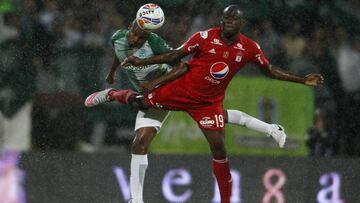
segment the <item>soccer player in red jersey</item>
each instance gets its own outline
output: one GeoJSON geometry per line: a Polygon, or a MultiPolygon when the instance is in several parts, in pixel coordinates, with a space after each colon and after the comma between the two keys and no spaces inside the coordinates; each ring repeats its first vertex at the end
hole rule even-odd
{"type": "Polygon", "coordinates": [[[293,74],[269,63],[263,54],[258,44],[249,38],[243,35],[240,31],[244,23],[243,13],[237,5],[231,5],[224,9],[220,23],[220,27],[212,28],[206,31],[202,31],[195,34],[179,48],[163,54],[143,59],[131,56],[124,60],[122,64],[124,66],[131,64],[137,66],[151,64],[173,63],[188,55],[193,55],[188,64],[188,71],[182,76],[178,78],[170,78],[165,75],[151,83],[147,84],[147,89],[153,92],[146,93],[143,98],[135,96],[138,94],[130,90],[113,90],[108,96],[109,101],[114,100],[124,103],[131,103],[132,105],[150,108],[160,108],[168,110],[172,110],[185,111],[195,120],[205,136],[209,144],[213,158],[212,164],[214,173],[218,183],[222,203],[229,203],[232,189],[232,182],[227,155],[224,143],[224,128],[227,115],[224,111],[222,103],[224,98],[226,88],[233,77],[246,63],[254,63],[269,76],[276,79],[290,81],[311,86],[322,86],[324,78],[319,74],[312,74],[302,77],[293,74]],[[163,83],[172,80],[172,82],[165,84],[163,83]],[[157,87],[160,83],[162,86],[157,87]]]}

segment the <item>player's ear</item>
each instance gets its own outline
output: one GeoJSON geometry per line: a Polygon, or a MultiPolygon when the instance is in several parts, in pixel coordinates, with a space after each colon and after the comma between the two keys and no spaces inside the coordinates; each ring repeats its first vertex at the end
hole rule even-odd
{"type": "Polygon", "coordinates": [[[129,23],[128,27],[128,31],[129,30],[133,29],[136,24],[137,26],[136,20],[137,19],[133,20],[133,21],[129,23]]]}

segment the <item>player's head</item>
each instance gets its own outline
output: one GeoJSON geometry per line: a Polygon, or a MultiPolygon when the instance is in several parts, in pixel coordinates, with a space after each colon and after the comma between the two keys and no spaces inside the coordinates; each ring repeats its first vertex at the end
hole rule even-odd
{"type": "Polygon", "coordinates": [[[223,11],[220,23],[220,26],[221,30],[225,37],[231,37],[238,34],[244,23],[243,14],[243,13],[239,6],[235,5],[231,5],[227,7],[223,10],[223,11]]]}
{"type": "Polygon", "coordinates": [[[142,45],[147,40],[149,36],[149,32],[144,30],[138,26],[138,25],[135,19],[130,25],[129,27],[128,42],[129,46],[132,47],[138,47],[142,45]]]}

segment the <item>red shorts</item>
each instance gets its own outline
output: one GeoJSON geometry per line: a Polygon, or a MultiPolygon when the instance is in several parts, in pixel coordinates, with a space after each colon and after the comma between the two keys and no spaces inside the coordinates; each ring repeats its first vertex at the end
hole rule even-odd
{"type": "Polygon", "coordinates": [[[221,102],[213,103],[209,103],[205,101],[201,101],[195,98],[189,93],[184,90],[181,86],[173,82],[161,87],[156,89],[151,93],[144,95],[144,99],[145,103],[153,107],[167,110],[180,111],[184,111],[188,113],[196,122],[201,129],[208,130],[223,130],[225,122],[224,119],[224,112],[223,107],[221,102]]]}

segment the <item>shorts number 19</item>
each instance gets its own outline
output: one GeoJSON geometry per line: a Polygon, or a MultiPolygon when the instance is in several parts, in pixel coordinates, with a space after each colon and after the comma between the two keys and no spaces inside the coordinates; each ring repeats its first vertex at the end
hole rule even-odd
{"type": "Polygon", "coordinates": [[[224,122],[223,115],[219,115],[215,114],[214,118],[215,116],[216,126],[217,127],[223,127],[224,126],[224,122]]]}

